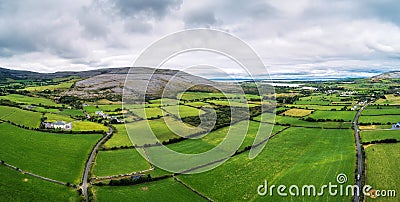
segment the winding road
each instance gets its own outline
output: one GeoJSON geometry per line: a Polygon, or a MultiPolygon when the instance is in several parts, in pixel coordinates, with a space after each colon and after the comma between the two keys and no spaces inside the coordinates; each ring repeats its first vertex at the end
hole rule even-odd
{"type": "Polygon", "coordinates": [[[84,174],[82,178],[82,187],[81,185],[82,192],[84,195],[86,199],[86,202],[90,201],[89,200],[89,197],[87,192],[88,182],[88,177],[89,171],[95,155],[99,147],[106,139],[112,135],[113,131],[112,127],[107,127],[109,128],[109,132],[107,132],[105,136],[102,137],[95,146],[92,150],[90,154],[89,158],[86,163],[84,174]]]}
{"type": "Polygon", "coordinates": [[[367,103],[365,106],[361,107],[359,111],[358,111],[354,120],[353,125],[355,132],[355,136],[357,152],[357,169],[356,184],[359,188],[359,193],[356,193],[354,197],[354,202],[359,202],[360,200],[361,191],[362,187],[363,162],[363,158],[361,144],[360,135],[360,131],[358,128],[358,124],[359,116],[360,118],[362,111],[371,103],[367,103]]]}

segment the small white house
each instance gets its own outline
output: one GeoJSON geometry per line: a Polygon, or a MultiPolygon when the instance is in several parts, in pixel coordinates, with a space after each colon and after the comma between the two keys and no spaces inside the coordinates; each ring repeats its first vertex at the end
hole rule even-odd
{"type": "Polygon", "coordinates": [[[44,122],[44,126],[45,128],[54,129],[71,130],[72,128],[72,122],[68,123],[67,123],[64,121],[57,121],[55,122],[44,122]]]}

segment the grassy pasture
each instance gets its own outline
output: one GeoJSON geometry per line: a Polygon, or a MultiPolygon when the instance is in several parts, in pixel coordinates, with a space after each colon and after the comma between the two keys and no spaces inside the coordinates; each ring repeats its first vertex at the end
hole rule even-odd
{"type": "Polygon", "coordinates": [[[190,126],[181,122],[179,122],[171,117],[164,117],[164,118],[153,120],[145,120],[126,124],[128,131],[132,131],[128,135],[134,138],[140,142],[145,142],[149,144],[153,144],[156,142],[150,142],[150,137],[146,136],[143,131],[145,131],[149,126],[160,142],[165,141],[172,138],[178,138],[179,136],[175,134],[179,134],[182,136],[186,136],[200,131],[201,129],[190,126]]]}
{"type": "Polygon", "coordinates": [[[204,111],[199,109],[183,105],[178,105],[180,106],[171,106],[163,107],[163,109],[169,113],[170,113],[174,115],[182,118],[190,116],[198,116],[205,113],[204,111]]]}
{"type": "Polygon", "coordinates": [[[28,87],[23,90],[32,91],[37,91],[52,90],[50,91],[59,90],[66,90],[70,88],[76,82],[72,81],[74,82],[63,82],[59,84],[54,85],[36,86],[28,87]]]}
{"type": "Polygon", "coordinates": [[[83,109],[88,113],[93,114],[97,111],[102,111],[99,107],[91,105],[89,106],[83,106],[83,109]]]}
{"type": "Polygon", "coordinates": [[[368,130],[383,129],[391,129],[392,127],[392,125],[364,125],[362,126],[360,125],[358,126],[360,130],[368,130]]]}
{"type": "MultiPolygon", "coordinates": [[[[366,164],[367,181],[366,183],[370,185],[375,189],[382,190],[396,190],[396,197],[377,197],[378,201],[399,201],[398,190],[400,190],[400,183],[399,185],[400,177],[400,171],[398,168],[400,167],[400,163],[398,160],[400,157],[400,143],[394,144],[378,144],[369,146],[365,149],[367,166],[366,164]]],[[[367,201],[377,201],[375,198],[375,200],[367,198],[367,201]]]]}
{"type": "Polygon", "coordinates": [[[276,194],[272,197],[268,196],[264,197],[258,196],[257,191],[257,187],[267,179],[269,184],[274,184],[278,185],[283,184],[287,186],[294,184],[301,186],[307,184],[312,184],[319,187],[330,182],[335,182],[337,174],[342,173],[347,174],[349,181],[344,185],[353,183],[354,176],[355,154],[353,142],[353,131],[349,130],[330,130],[295,128],[290,128],[281,133],[269,141],[264,149],[258,157],[250,160],[247,152],[234,157],[215,169],[207,172],[194,175],[179,175],[178,177],[195,189],[217,201],[224,200],[235,201],[248,200],[252,201],[257,200],[269,200],[273,201],[282,200],[300,200],[304,201],[317,200],[324,201],[328,200],[346,201],[350,200],[350,197],[344,197],[328,198],[327,194],[321,197],[302,197],[295,198],[287,197],[281,198],[276,194]]]}
{"type": "Polygon", "coordinates": [[[355,111],[315,111],[315,112],[308,116],[314,119],[326,119],[335,120],[342,119],[347,122],[352,122],[354,119],[357,112],[355,111]]]}
{"type": "Polygon", "coordinates": [[[96,199],[101,202],[102,201],[195,201],[205,201],[205,200],[178,182],[170,178],[169,179],[159,180],[161,181],[150,182],[132,186],[95,186],[94,189],[96,199]]]}
{"type": "Polygon", "coordinates": [[[163,112],[162,109],[158,108],[140,108],[136,109],[129,109],[129,111],[130,111],[139,117],[144,118],[152,118],[161,117],[163,116],[163,112]]]}
{"type": "MultiPolygon", "coordinates": [[[[242,144],[238,150],[243,150],[247,146],[251,146],[253,143],[259,127],[260,123],[252,121],[248,122],[249,121],[243,121],[233,125],[230,129],[229,127],[225,127],[215,131],[210,132],[208,135],[200,139],[185,140],[185,141],[169,145],[167,146],[172,150],[183,153],[193,154],[205,152],[213,148],[223,141],[227,134],[229,129],[234,130],[245,127],[249,124],[249,127],[245,138],[242,144]]],[[[271,135],[273,134],[285,128],[285,127],[277,125],[273,126],[269,124],[262,123],[260,131],[264,131],[271,130],[271,127],[273,127],[271,135]]]]}
{"type": "MultiPolygon", "coordinates": [[[[288,124],[292,126],[304,127],[325,128],[351,128],[352,125],[350,123],[334,122],[311,122],[305,121],[295,117],[283,116],[279,116],[279,115],[275,117],[275,123],[283,125],[287,125],[288,124]]],[[[262,119],[267,120],[271,120],[272,115],[268,113],[264,113],[264,114],[258,116],[254,118],[254,120],[261,121],[262,119]]]]}
{"type": "Polygon", "coordinates": [[[385,99],[383,99],[381,98],[376,101],[375,104],[382,104],[380,105],[384,104],[395,105],[400,105],[400,96],[395,96],[392,94],[388,94],[384,96],[387,98],[385,99]]]}
{"type": "Polygon", "coordinates": [[[56,184],[26,175],[11,169],[4,166],[0,166],[0,185],[1,201],[62,201],[78,201],[79,199],[78,193],[73,189],[65,186],[56,184]]]}
{"type": "Polygon", "coordinates": [[[239,107],[254,107],[259,105],[257,104],[248,103],[235,101],[222,100],[210,100],[207,102],[215,103],[213,104],[226,106],[239,107]]]}
{"type": "Polygon", "coordinates": [[[49,99],[40,97],[32,97],[23,95],[15,94],[11,94],[4,96],[0,96],[0,99],[10,100],[10,101],[18,103],[31,105],[32,104],[38,105],[41,104],[47,106],[55,106],[59,107],[63,106],[61,104],[57,104],[53,101],[49,99]]]}
{"type": "Polygon", "coordinates": [[[287,105],[284,105],[289,108],[291,108],[292,107],[302,109],[319,110],[327,111],[336,110],[340,110],[344,107],[342,106],[335,106],[329,105],[331,106],[314,105],[306,105],[308,104],[302,105],[296,105],[291,104],[287,105]]]}
{"type": "Polygon", "coordinates": [[[114,130],[113,136],[104,144],[104,147],[109,148],[113,147],[128,146],[132,146],[132,144],[126,131],[125,125],[123,124],[118,124],[113,126],[117,129],[116,133],[114,130]]]}
{"type": "Polygon", "coordinates": [[[57,114],[49,113],[47,113],[43,116],[47,118],[46,121],[49,122],[64,121],[68,123],[71,122],[75,121],[76,120],[67,115],[57,114]]]}
{"type": "Polygon", "coordinates": [[[125,150],[105,151],[100,151],[96,159],[96,163],[94,169],[94,175],[99,176],[109,176],[134,172],[145,170],[150,168],[150,164],[134,149],[123,149],[125,150]]]}
{"type": "MultiPolygon", "coordinates": [[[[47,113],[60,113],[60,110],[59,109],[55,109],[42,107],[37,106],[32,109],[33,110],[38,112],[47,113]]],[[[24,107],[26,107],[25,105],[24,107]]]]}
{"type": "Polygon", "coordinates": [[[369,131],[363,131],[361,132],[361,136],[362,142],[369,142],[378,140],[391,139],[396,139],[400,141],[400,130],[371,130],[369,131]]]}
{"type": "Polygon", "coordinates": [[[65,109],[61,111],[60,114],[70,116],[76,117],[81,116],[85,116],[85,114],[82,110],[74,109],[65,109]]]}
{"type": "Polygon", "coordinates": [[[301,98],[293,104],[300,105],[329,105],[333,102],[340,102],[342,98],[337,96],[338,95],[311,95],[313,96],[303,97],[301,98]]]}
{"type": "Polygon", "coordinates": [[[0,126],[0,155],[3,160],[24,170],[32,172],[50,178],[66,182],[79,183],[83,170],[85,161],[93,146],[101,136],[100,134],[82,135],[71,135],[55,134],[36,131],[27,130],[16,127],[6,123],[2,123],[0,126]]]}
{"type": "Polygon", "coordinates": [[[92,130],[100,131],[100,130],[108,132],[108,128],[102,124],[97,123],[88,121],[76,121],[72,123],[72,130],[75,131],[94,131],[92,130]]]}
{"type": "Polygon", "coordinates": [[[116,109],[121,109],[122,111],[122,105],[120,104],[116,104],[118,105],[98,105],[99,109],[100,110],[95,110],[97,111],[112,112],[118,110],[116,109]]]}
{"type": "Polygon", "coordinates": [[[309,115],[314,111],[312,110],[301,109],[297,109],[293,108],[295,109],[290,109],[286,111],[283,113],[281,114],[287,116],[299,117],[303,117],[309,115]]]}
{"type": "Polygon", "coordinates": [[[400,115],[383,115],[381,116],[361,116],[359,122],[362,123],[378,123],[385,124],[389,123],[394,124],[398,122],[400,122],[400,115]]]}
{"type": "Polygon", "coordinates": [[[17,108],[5,106],[0,106],[0,120],[9,121],[18,125],[21,125],[26,126],[32,128],[37,128],[39,127],[42,114],[41,113],[24,110],[17,108]]]}
{"type": "Polygon", "coordinates": [[[392,108],[376,109],[372,109],[366,108],[368,109],[363,110],[362,115],[368,116],[371,115],[400,115],[400,108],[392,108]]]}

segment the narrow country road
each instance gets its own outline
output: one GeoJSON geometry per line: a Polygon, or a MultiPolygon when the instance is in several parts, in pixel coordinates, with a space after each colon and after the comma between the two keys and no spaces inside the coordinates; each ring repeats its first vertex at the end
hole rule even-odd
{"type": "Polygon", "coordinates": [[[86,202],[90,201],[89,200],[89,197],[87,192],[88,182],[88,177],[89,171],[95,155],[99,147],[108,137],[112,135],[113,131],[112,127],[107,127],[109,128],[109,132],[104,136],[102,138],[95,146],[92,150],[86,164],[83,177],[82,178],[82,192],[84,195],[86,199],[86,202]]]}
{"type": "Polygon", "coordinates": [[[360,200],[361,191],[362,187],[362,183],[363,165],[363,158],[361,144],[360,136],[360,132],[358,128],[358,122],[362,112],[370,103],[367,103],[365,106],[361,107],[361,108],[357,113],[353,123],[353,125],[355,132],[355,136],[357,152],[357,169],[356,184],[359,188],[359,192],[358,194],[356,193],[354,197],[354,202],[359,202],[360,200]]]}

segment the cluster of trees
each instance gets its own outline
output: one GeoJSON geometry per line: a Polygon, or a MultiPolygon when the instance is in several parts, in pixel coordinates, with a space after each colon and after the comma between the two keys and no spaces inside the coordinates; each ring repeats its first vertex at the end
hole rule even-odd
{"type": "Polygon", "coordinates": [[[304,120],[310,122],[328,122],[332,121],[337,122],[345,122],[345,120],[343,119],[316,119],[309,117],[305,118],[301,118],[301,120],[304,120]]]}
{"type": "MultiPolygon", "coordinates": [[[[139,184],[141,183],[154,181],[169,178],[170,176],[171,175],[159,176],[161,177],[152,178],[150,174],[146,174],[148,175],[134,176],[130,178],[125,178],[118,180],[110,180],[110,183],[109,181],[108,185],[113,186],[123,186],[139,184]]],[[[102,183],[101,183],[96,184],[100,186],[105,185],[102,183]]]]}
{"type": "Polygon", "coordinates": [[[294,102],[299,100],[300,96],[296,95],[292,96],[280,96],[276,98],[276,100],[278,103],[287,104],[293,104],[294,102]]]}

